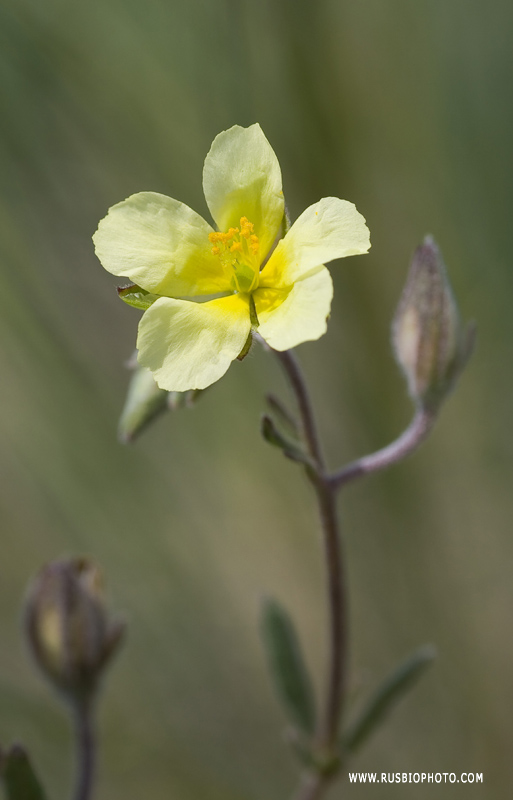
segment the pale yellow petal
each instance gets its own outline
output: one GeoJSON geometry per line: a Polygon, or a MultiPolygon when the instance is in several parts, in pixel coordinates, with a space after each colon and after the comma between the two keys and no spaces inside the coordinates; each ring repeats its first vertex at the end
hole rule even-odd
{"type": "Polygon", "coordinates": [[[299,280],[289,289],[258,289],[254,294],[255,306],[259,323],[258,332],[272,348],[282,351],[292,348],[305,341],[316,340],[325,333],[333,295],[333,283],[329,272],[323,265],[307,277],[299,280]]]}
{"type": "Polygon", "coordinates": [[[206,201],[213,218],[221,231],[226,231],[231,227],[239,227],[241,217],[246,217],[255,227],[255,233],[260,239],[260,261],[263,261],[276,237],[283,219],[284,205],[281,171],[277,157],[259,125],[255,124],[247,128],[234,126],[216,137],[205,160],[203,175],[203,184],[206,201]]]}
{"type": "Polygon", "coordinates": [[[191,296],[215,294],[229,289],[228,281],[224,276],[218,259],[212,253],[208,235],[212,230],[211,226],[189,207],[167,196],[151,192],[141,192],[110,208],[108,215],[101,222],[93,238],[97,255],[105,269],[117,276],[125,276],[149,292],[170,296],[191,296]]]}
{"type": "Polygon", "coordinates": [[[239,355],[245,344],[251,328],[248,297],[239,295],[233,295],[204,303],[161,297],[144,314],[140,322],[137,344],[139,362],[151,370],[160,388],[170,391],[183,391],[205,388],[223,376],[234,359],[239,355]]]}
{"type": "Polygon", "coordinates": [[[311,270],[336,258],[366,253],[370,247],[369,231],[362,216],[352,203],[336,198],[328,197],[307,208],[295,222],[286,235],[279,243],[261,274],[260,285],[279,286],[289,286],[300,277],[308,275],[311,270]]]}

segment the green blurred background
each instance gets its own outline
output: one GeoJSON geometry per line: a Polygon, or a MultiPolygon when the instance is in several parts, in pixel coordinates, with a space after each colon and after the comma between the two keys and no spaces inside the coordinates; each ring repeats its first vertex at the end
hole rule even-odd
{"type": "Polygon", "coordinates": [[[331,265],[336,292],[328,335],[298,349],[310,381],[332,465],[386,444],[407,424],[411,410],[389,346],[389,326],[413,249],[427,232],[434,234],[444,252],[463,315],[479,321],[478,349],[429,442],[408,462],[348,490],[341,511],[347,539],[351,592],[352,688],[356,705],[394,663],[422,642],[434,642],[441,653],[435,666],[354,763],[357,770],[484,772],[484,786],[338,786],[332,798],[510,798],[513,786],[512,735],[512,424],[511,210],[513,203],[512,4],[471,0],[295,0],[144,0],[0,0],[0,286],[0,508],[0,741],[23,740],[28,746],[55,799],[66,796],[71,775],[68,721],[31,667],[18,629],[24,586],[42,562],[67,554],[87,553],[104,565],[112,604],[129,619],[130,636],[108,679],[100,716],[102,750],[97,799],[280,800],[291,795],[297,768],[281,737],[284,721],[271,692],[257,635],[260,595],[275,593],[296,616],[318,686],[326,653],[323,572],[312,496],[300,471],[261,441],[258,430],[263,394],[270,388],[286,395],[277,366],[261,351],[235,366],[193,409],[159,420],[133,448],[116,443],[116,426],[129,378],[122,365],[133,349],[139,313],[117,301],[114,278],[103,271],[92,252],[91,236],[109,206],[141,189],[170,194],[206,214],[200,183],[203,159],[215,134],[233,124],[261,123],[282,164],[285,192],[293,218],[322,196],[335,195],[354,201],[369,223],[373,245],[371,254],[331,265]]]}

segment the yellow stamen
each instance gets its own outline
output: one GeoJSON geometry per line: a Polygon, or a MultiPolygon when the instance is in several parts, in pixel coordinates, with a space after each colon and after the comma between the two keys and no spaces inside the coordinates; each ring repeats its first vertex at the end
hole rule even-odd
{"type": "Polygon", "coordinates": [[[212,232],[208,234],[209,241],[212,243],[221,242],[223,242],[226,235],[220,232],[212,232]]]}
{"type": "Polygon", "coordinates": [[[241,235],[245,237],[245,238],[249,238],[252,233],[254,229],[254,225],[245,217],[241,217],[240,221],[241,229],[241,235]]]}
{"type": "Polygon", "coordinates": [[[216,231],[208,234],[209,240],[213,246],[211,250],[212,254],[220,258],[223,270],[229,276],[235,290],[242,292],[251,292],[258,286],[259,272],[259,262],[257,254],[259,249],[259,238],[253,233],[254,225],[245,217],[240,217],[240,228],[231,227],[225,232],[216,231]]]}

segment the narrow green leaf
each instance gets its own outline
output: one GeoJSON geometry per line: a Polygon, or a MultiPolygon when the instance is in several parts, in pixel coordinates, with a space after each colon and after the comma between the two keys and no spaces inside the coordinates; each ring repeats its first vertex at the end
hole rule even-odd
{"type": "Polygon", "coordinates": [[[271,393],[266,395],[266,401],[270,411],[273,413],[282,425],[294,438],[299,439],[300,435],[300,428],[297,421],[292,414],[279,397],[271,393]]]}
{"type": "Polygon", "coordinates": [[[264,414],[261,419],[261,432],[264,439],[270,444],[282,450],[283,454],[290,459],[304,464],[308,466],[313,466],[312,461],[308,455],[304,451],[299,443],[290,439],[281,433],[276,426],[272,418],[268,415],[264,414]]]}
{"type": "Polygon", "coordinates": [[[158,298],[158,296],[150,293],[135,284],[131,284],[124,287],[118,287],[117,291],[120,298],[126,303],[131,306],[141,310],[147,310],[158,298]]]}
{"type": "Polygon", "coordinates": [[[298,637],[293,623],[287,612],[272,597],[264,600],[262,611],[262,635],[271,674],[277,694],[294,723],[304,732],[310,736],[314,733],[316,717],[314,693],[310,677],[304,662],[298,637]]]}
{"type": "Polygon", "coordinates": [[[19,745],[13,745],[6,754],[0,753],[0,776],[5,787],[7,800],[46,800],[46,795],[33,769],[26,751],[19,745]]]}
{"type": "Polygon", "coordinates": [[[371,697],[358,717],[348,728],[343,736],[343,745],[346,751],[356,751],[361,745],[383,720],[386,715],[400,699],[414,685],[436,657],[436,649],[431,645],[426,645],[421,647],[399,664],[383,682],[371,697]]]}

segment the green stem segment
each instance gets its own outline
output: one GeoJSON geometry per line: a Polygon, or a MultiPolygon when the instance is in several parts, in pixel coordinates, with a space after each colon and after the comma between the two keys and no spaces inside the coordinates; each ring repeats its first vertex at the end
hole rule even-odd
{"type": "MultiPolygon", "coordinates": [[[[336,748],[344,698],[347,668],[348,636],[347,592],[340,535],[336,509],[336,488],[327,473],[308,390],[298,360],[292,351],[279,352],[274,351],[286,374],[297,400],[305,440],[313,466],[307,468],[307,473],[316,491],[323,534],[327,576],[330,622],[330,654],[325,694],[319,716],[315,740],[316,749],[319,755],[331,756],[336,748]]],[[[306,775],[296,800],[317,800],[331,779],[327,776],[314,773],[306,775]]]]}

